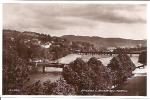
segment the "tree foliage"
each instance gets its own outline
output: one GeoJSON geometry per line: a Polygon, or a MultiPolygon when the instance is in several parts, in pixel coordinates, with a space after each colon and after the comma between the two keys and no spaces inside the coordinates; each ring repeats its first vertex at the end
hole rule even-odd
{"type": "Polygon", "coordinates": [[[119,54],[119,55],[111,59],[110,63],[106,66],[111,69],[111,73],[113,77],[113,84],[115,85],[119,85],[120,84],[125,80],[132,75],[132,71],[135,69],[135,65],[134,64],[131,60],[129,56],[125,54],[119,54]]]}
{"type": "Polygon", "coordinates": [[[73,86],[66,83],[66,81],[62,78],[56,81],[57,82],[52,82],[48,80],[49,81],[44,81],[46,82],[42,83],[39,81],[36,82],[30,85],[25,87],[23,93],[27,95],[74,95],[76,94],[75,90],[73,86]]]}
{"type": "Polygon", "coordinates": [[[147,65],[147,52],[145,51],[143,51],[139,56],[138,62],[144,65],[147,65]]]}
{"type": "Polygon", "coordinates": [[[77,59],[68,66],[63,69],[63,74],[64,78],[67,82],[68,84],[72,84],[75,88],[77,92],[80,96],[82,94],[86,95],[97,94],[96,92],[91,92],[93,93],[87,92],[82,92],[82,90],[93,90],[95,91],[100,89],[104,90],[105,89],[110,89],[111,83],[112,82],[108,79],[112,78],[109,76],[109,72],[108,68],[105,67],[102,63],[102,62],[93,57],[93,58],[90,59],[87,63],[83,61],[83,60],[79,58],[77,59]]]}
{"type": "Polygon", "coordinates": [[[59,79],[61,80],[57,80],[57,81],[52,83],[48,81],[44,83],[44,94],[57,95],[75,95],[76,93],[74,87],[66,83],[67,82],[63,79],[59,79]]]}
{"type": "Polygon", "coordinates": [[[41,83],[40,80],[30,85],[24,87],[22,93],[26,95],[42,95],[43,93],[43,88],[41,83]]]}
{"type": "MultiPolygon", "coordinates": [[[[4,42],[3,47],[3,94],[20,94],[23,88],[24,83],[28,81],[29,79],[28,74],[29,76],[29,73],[28,68],[26,64],[26,60],[25,60],[18,56],[16,41],[9,39],[11,40],[7,40],[7,42],[4,42]]],[[[6,37],[5,36],[4,41],[6,41],[6,37]]]]}

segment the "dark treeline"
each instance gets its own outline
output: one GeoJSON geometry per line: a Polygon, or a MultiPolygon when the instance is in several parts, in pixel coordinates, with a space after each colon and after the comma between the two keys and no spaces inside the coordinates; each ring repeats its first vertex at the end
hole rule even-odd
{"type": "Polygon", "coordinates": [[[144,51],[147,51],[147,47],[142,47],[136,46],[138,47],[130,48],[117,48],[112,51],[115,53],[127,53],[125,52],[130,53],[137,53],[135,52],[140,53],[144,51]]]}

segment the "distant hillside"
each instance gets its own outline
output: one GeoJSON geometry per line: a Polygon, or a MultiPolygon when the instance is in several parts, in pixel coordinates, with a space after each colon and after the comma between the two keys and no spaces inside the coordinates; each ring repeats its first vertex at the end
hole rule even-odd
{"type": "Polygon", "coordinates": [[[73,51],[80,50],[85,51],[93,51],[95,50],[94,45],[86,42],[79,42],[81,41],[74,42],[70,42],[70,41],[60,37],[52,36],[45,34],[38,33],[34,32],[27,31],[21,32],[14,30],[3,30],[3,53],[6,53],[7,56],[4,56],[10,58],[11,53],[9,53],[7,52],[13,51],[16,57],[17,54],[21,58],[29,60],[40,59],[44,59],[55,60],[59,58],[63,57],[69,54],[73,51]],[[10,55],[7,55],[8,54],[10,55]]]}
{"type": "Polygon", "coordinates": [[[134,47],[140,44],[143,46],[146,46],[147,45],[147,41],[145,40],[134,40],[130,39],[116,38],[105,38],[93,36],[94,37],[84,36],[79,36],[69,35],[65,35],[61,37],[70,41],[76,41],[87,42],[92,44],[96,47],[98,48],[103,47],[134,47]]]}
{"type": "Polygon", "coordinates": [[[31,60],[44,59],[54,60],[60,58],[69,54],[70,52],[70,45],[69,47],[70,42],[62,38],[58,37],[51,37],[50,35],[42,34],[34,32],[29,32],[27,31],[21,32],[14,30],[3,30],[3,51],[4,57],[8,58],[9,59],[12,53],[12,50],[14,55],[22,58],[23,59],[28,60],[26,61],[33,59],[31,60]],[[8,56],[5,56],[6,55],[8,56]]]}

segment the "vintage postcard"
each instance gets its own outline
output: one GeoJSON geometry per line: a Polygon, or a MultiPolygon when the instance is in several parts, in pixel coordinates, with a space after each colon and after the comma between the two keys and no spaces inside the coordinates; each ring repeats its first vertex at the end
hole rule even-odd
{"type": "Polygon", "coordinates": [[[46,95],[51,96],[56,95],[67,96],[71,95],[72,96],[147,96],[147,19],[147,4],[92,4],[50,3],[8,3],[3,5],[3,66],[2,87],[3,95],[46,95]]]}

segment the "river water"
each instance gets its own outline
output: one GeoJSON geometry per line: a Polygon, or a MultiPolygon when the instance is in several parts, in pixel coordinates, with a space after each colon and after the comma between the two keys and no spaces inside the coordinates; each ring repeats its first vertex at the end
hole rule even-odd
{"type": "MultiPolygon", "coordinates": [[[[123,90],[125,91],[117,92],[113,93],[114,96],[144,96],[146,95],[147,77],[146,72],[147,67],[145,66],[144,68],[140,69],[135,69],[133,72],[134,76],[133,76],[130,78],[123,84],[119,87],[118,86],[117,90],[123,90]]],[[[40,73],[34,74],[30,76],[30,83],[33,83],[39,80],[42,82],[49,80],[53,82],[59,80],[62,76],[62,68],[55,68],[51,67],[53,68],[46,68],[46,73],[40,73]]],[[[85,56],[87,55],[79,55],[75,54],[71,54],[59,59],[58,60],[59,63],[68,64],[73,61],[77,58],[81,58],[85,61],[89,61],[87,60],[92,57],[91,55],[85,56]]],[[[105,66],[109,63],[112,58],[113,57],[105,56],[101,56],[95,55],[95,57],[102,61],[102,62],[105,66]]],[[[138,66],[142,64],[138,63],[138,58],[137,56],[133,56],[132,58],[131,56],[131,59],[134,63],[137,67],[138,66]]]]}

